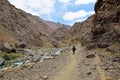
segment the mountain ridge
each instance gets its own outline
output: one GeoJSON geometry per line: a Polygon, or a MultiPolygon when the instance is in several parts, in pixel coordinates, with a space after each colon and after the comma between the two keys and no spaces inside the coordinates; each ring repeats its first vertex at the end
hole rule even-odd
{"type": "Polygon", "coordinates": [[[1,27],[0,35],[1,33],[0,40],[1,40],[5,42],[12,43],[14,44],[19,42],[22,41],[27,43],[28,45],[33,46],[40,47],[44,46],[48,46],[59,45],[60,42],[56,41],[51,35],[52,34],[54,30],[47,24],[44,22],[46,21],[37,16],[34,16],[20,9],[18,9],[13,5],[10,4],[8,0],[1,0],[0,3],[0,15],[3,15],[1,16],[0,17],[0,29],[1,27]],[[48,44],[50,45],[47,45],[48,44]]]}

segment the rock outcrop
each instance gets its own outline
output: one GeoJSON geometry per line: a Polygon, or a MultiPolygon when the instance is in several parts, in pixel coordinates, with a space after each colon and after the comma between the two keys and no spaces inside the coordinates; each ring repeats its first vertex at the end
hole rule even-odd
{"type": "Polygon", "coordinates": [[[113,44],[117,42],[119,43],[120,42],[119,38],[120,40],[120,1],[116,0],[98,0],[96,4],[95,5],[95,17],[93,21],[93,25],[95,26],[93,26],[91,31],[92,35],[92,41],[101,43],[102,45],[102,43],[111,44],[109,43],[113,44]]]}
{"type": "Polygon", "coordinates": [[[75,25],[73,27],[74,30],[71,30],[75,32],[74,36],[75,35],[77,34],[76,31],[79,32],[79,37],[83,37],[80,39],[82,40],[82,44],[87,45],[88,50],[89,49],[96,48],[100,47],[98,48],[105,48],[111,46],[112,46],[116,43],[120,44],[120,1],[118,0],[97,0],[97,2],[96,2],[94,10],[95,10],[95,14],[93,15],[85,21],[81,23],[75,23],[75,25]],[[83,33],[85,34],[82,34],[83,33]]]}

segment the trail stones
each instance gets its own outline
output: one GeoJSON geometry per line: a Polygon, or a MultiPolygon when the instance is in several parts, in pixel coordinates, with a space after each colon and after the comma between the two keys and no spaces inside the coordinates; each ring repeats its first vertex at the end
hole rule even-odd
{"type": "Polygon", "coordinates": [[[86,58],[94,58],[95,56],[95,54],[93,53],[88,53],[86,56],[86,58]]]}

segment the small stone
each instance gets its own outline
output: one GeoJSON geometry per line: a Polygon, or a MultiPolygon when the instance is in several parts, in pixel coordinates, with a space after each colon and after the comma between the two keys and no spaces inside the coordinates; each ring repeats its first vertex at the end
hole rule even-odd
{"type": "Polygon", "coordinates": [[[114,67],[112,66],[110,67],[108,68],[110,69],[114,69],[114,67]]]}
{"type": "Polygon", "coordinates": [[[106,77],[106,80],[114,80],[110,77],[106,77]]]}
{"type": "Polygon", "coordinates": [[[83,63],[84,63],[84,61],[80,62],[83,63]]]}
{"type": "Polygon", "coordinates": [[[110,72],[113,72],[115,70],[110,70],[110,72]]]}
{"type": "Polygon", "coordinates": [[[91,75],[93,73],[89,72],[88,71],[87,75],[91,75]]]}
{"type": "Polygon", "coordinates": [[[43,76],[43,80],[48,80],[48,76],[43,76]]]}
{"type": "Polygon", "coordinates": [[[105,71],[109,69],[107,68],[109,67],[105,68],[105,71]]]}
{"type": "Polygon", "coordinates": [[[84,64],[87,66],[89,66],[89,64],[84,64]]]}
{"type": "Polygon", "coordinates": [[[95,67],[91,69],[95,70],[97,68],[95,67]]]}
{"type": "Polygon", "coordinates": [[[95,64],[94,66],[96,67],[98,65],[95,64]]]}
{"type": "Polygon", "coordinates": [[[5,76],[1,75],[0,74],[0,78],[3,78],[5,76]]]}
{"type": "Polygon", "coordinates": [[[94,58],[95,56],[95,54],[91,53],[89,54],[87,54],[86,58],[94,58]]]}

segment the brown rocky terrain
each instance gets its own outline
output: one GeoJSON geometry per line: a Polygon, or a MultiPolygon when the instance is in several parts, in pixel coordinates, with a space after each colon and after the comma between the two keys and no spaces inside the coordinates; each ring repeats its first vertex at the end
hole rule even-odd
{"type": "MultiPolygon", "coordinates": [[[[83,38],[85,38],[90,39],[91,35],[90,33],[91,29],[91,28],[93,25],[91,21],[94,19],[94,15],[88,18],[88,19],[83,22],[78,22],[74,24],[72,28],[71,28],[69,32],[71,33],[69,34],[73,36],[73,39],[76,39],[81,42],[83,38]]],[[[86,41],[85,39],[84,42],[85,44],[87,42],[88,44],[88,40],[86,41]]],[[[82,43],[83,45],[83,42],[82,43]]]]}
{"type": "Polygon", "coordinates": [[[59,41],[63,44],[61,45],[66,45],[64,44],[68,43],[69,38],[71,37],[69,33],[69,29],[68,28],[63,26],[64,27],[60,27],[53,32],[52,35],[53,36],[55,40],[59,41]]]}
{"type": "Polygon", "coordinates": [[[42,43],[41,36],[43,35],[47,35],[47,34],[51,29],[47,26],[49,25],[44,24],[40,19],[35,16],[33,16],[30,14],[26,13],[23,11],[16,8],[12,5],[6,0],[1,0],[0,5],[0,15],[3,15],[1,16],[0,17],[0,27],[1,32],[0,34],[3,35],[4,35],[4,32],[8,37],[1,36],[1,38],[0,39],[4,41],[9,42],[15,40],[13,41],[18,41],[18,39],[19,39],[25,42],[30,45],[39,46],[43,46],[43,41],[42,43]],[[8,39],[5,39],[6,38],[8,39]],[[14,40],[11,40],[12,39],[14,40]]]}
{"type": "Polygon", "coordinates": [[[50,28],[54,30],[55,30],[59,28],[64,27],[70,29],[72,27],[68,25],[67,25],[57,22],[57,23],[49,21],[43,21],[48,25],[49,25],[50,28]]]}
{"type": "MultiPolygon", "coordinates": [[[[16,7],[12,5],[6,0],[0,0],[0,16],[1,14],[0,19],[0,40],[4,41],[2,42],[7,42],[13,44],[19,43],[21,41],[25,42],[28,46],[34,46],[39,47],[48,46],[48,47],[56,45],[58,46],[60,42],[56,41],[51,34],[52,34],[54,30],[53,28],[56,27],[58,26],[59,28],[58,24],[56,23],[52,23],[53,25],[57,25],[52,27],[52,25],[47,24],[47,21],[46,21],[42,19],[37,16],[34,16],[19,9],[15,8],[16,7]]],[[[62,23],[60,26],[63,25],[62,23]]]]}
{"type": "Polygon", "coordinates": [[[79,34],[82,40],[81,39],[82,43],[82,44],[87,45],[88,50],[89,49],[96,48],[100,47],[98,48],[103,48],[116,46],[116,44],[119,44],[120,40],[120,1],[118,0],[97,0],[97,1],[95,5],[95,14],[87,19],[87,20],[81,23],[75,23],[75,24],[71,30],[71,33],[75,32],[74,35],[78,35],[79,34]]]}
{"type": "MultiPolygon", "coordinates": [[[[61,47],[64,49],[60,52],[59,56],[57,56],[58,52],[54,52],[54,51],[49,52],[49,50],[45,53],[41,51],[41,48],[33,49],[23,49],[28,52],[29,56],[25,57],[25,56],[17,60],[16,61],[20,63],[26,57],[30,62],[23,64],[20,66],[13,66],[9,67],[5,66],[0,66],[1,70],[0,71],[0,80],[120,80],[120,53],[118,52],[120,48],[119,39],[120,35],[119,31],[120,31],[119,21],[120,19],[119,15],[120,11],[119,7],[120,3],[118,0],[97,0],[97,2],[95,5],[95,14],[90,17],[82,23],[78,22],[71,28],[69,32],[67,28],[63,27],[58,28],[54,30],[50,28],[47,24],[44,24],[43,20],[36,16],[33,16],[21,10],[16,9],[14,6],[10,5],[8,1],[6,0],[1,0],[0,3],[0,15],[4,15],[0,17],[0,41],[0,48],[7,50],[13,50],[9,44],[7,43],[3,44],[3,41],[12,43],[16,42],[20,40],[27,42],[27,44],[36,46],[51,45],[56,46],[57,42],[59,42],[68,43],[61,40],[64,40],[69,41],[70,37],[69,37],[71,34],[73,40],[77,40],[81,42],[82,44],[86,46],[87,44],[87,49],[93,49],[95,50],[87,50],[83,47],[80,45],[75,44],[75,45],[77,49],[75,54],[74,56],[71,50],[71,46],[65,47],[61,47]],[[46,60],[44,60],[45,56],[49,57],[53,57],[46,60]],[[104,49],[95,49],[96,48],[106,48],[104,49]],[[107,50],[112,52],[106,52],[106,50],[107,50]],[[12,8],[9,7],[12,6],[12,8]],[[57,53],[55,54],[52,53],[57,53]]],[[[0,65],[3,65],[7,60],[5,61],[4,57],[0,57],[0,65]]],[[[18,47],[25,47],[25,45],[23,44],[19,44],[18,47]]],[[[4,53],[2,52],[0,51],[0,53],[4,53]]]]}

